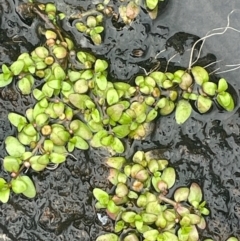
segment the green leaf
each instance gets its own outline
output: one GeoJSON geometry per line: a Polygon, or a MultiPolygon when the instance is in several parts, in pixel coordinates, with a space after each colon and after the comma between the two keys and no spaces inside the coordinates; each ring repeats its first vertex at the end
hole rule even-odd
{"type": "Polygon", "coordinates": [[[26,135],[30,136],[34,136],[38,133],[37,132],[34,126],[32,125],[34,124],[27,124],[23,129],[23,131],[26,135]]]}
{"type": "Polygon", "coordinates": [[[105,130],[101,130],[97,132],[93,137],[90,142],[90,144],[91,146],[96,148],[104,146],[101,144],[101,139],[104,137],[108,136],[108,132],[105,130]]]}
{"type": "Polygon", "coordinates": [[[152,109],[152,111],[151,109],[147,115],[145,122],[147,122],[147,123],[152,121],[158,116],[158,112],[154,109],[152,109]]]}
{"type": "Polygon", "coordinates": [[[191,72],[193,76],[195,81],[198,85],[202,85],[204,82],[208,82],[209,80],[209,75],[207,71],[202,67],[198,66],[194,66],[193,68],[192,66],[191,72]]]}
{"type": "Polygon", "coordinates": [[[233,98],[232,98],[231,94],[230,94],[227,92],[223,91],[217,95],[217,101],[221,107],[222,106],[225,110],[229,111],[232,111],[235,107],[233,98]]]}
{"type": "Polygon", "coordinates": [[[173,109],[174,111],[175,105],[173,102],[173,101],[168,100],[167,99],[166,104],[161,110],[160,108],[160,114],[163,115],[167,115],[171,113],[172,113],[173,109]]]}
{"type": "Polygon", "coordinates": [[[141,231],[142,228],[144,223],[143,221],[135,221],[135,225],[137,230],[140,231],[141,231]]]}
{"type": "Polygon", "coordinates": [[[72,140],[69,140],[68,144],[67,142],[67,148],[68,152],[73,152],[74,148],[75,148],[75,144],[70,141],[72,140]]]}
{"type": "Polygon", "coordinates": [[[121,125],[130,124],[132,123],[132,117],[128,114],[124,112],[123,112],[119,120],[118,119],[118,123],[123,124],[121,125]]]}
{"type": "Polygon", "coordinates": [[[120,170],[125,162],[126,162],[126,159],[123,157],[108,157],[106,160],[106,164],[110,167],[120,170]]]}
{"type": "Polygon", "coordinates": [[[44,113],[42,113],[38,114],[35,118],[35,122],[38,127],[40,127],[44,125],[48,122],[49,118],[49,117],[48,115],[44,113]]]}
{"type": "Polygon", "coordinates": [[[42,91],[38,89],[34,89],[32,92],[34,97],[36,100],[40,100],[44,98],[45,96],[45,95],[42,91]]]}
{"type": "Polygon", "coordinates": [[[45,169],[46,167],[46,165],[41,165],[43,164],[38,163],[38,159],[42,156],[34,156],[32,157],[31,157],[29,161],[31,164],[31,168],[36,171],[41,171],[45,169]]]}
{"type": "Polygon", "coordinates": [[[48,97],[52,97],[54,92],[54,89],[48,86],[48,83],[45,83],[42,88],[42,91],[44,95],[48,97]]]}
{"type": "MultiPolygon", "coordinates": [[[[168,231],[165,231],[163,234],[164,240],[168,241],[169,240],[174,241],[178,241],[179,240],[177,236],[174,234],[168,231]]],[[[194,240],[199,240],[197,239],[191,239],[194,240]]]]}
{"type": "Polygon", "coordinates": [[[88,122],[88,126],[92,132],[97,132],[103,129],[103,127],[102,123],[97,123],[93,120],[91,120],[88,122]]]}
{"type": "Polygon", "coordinates": [[[2,64],[2,71],[4,74],[9,73],[11,73],[9,68],[8,68],[6,64],[2,64]]]}
{"type": "Polygon", "coordinates": [[[190,117],[192,109],[191,105],[188,101],[184,100],[180,100],[177,105],[175,115],[176,120],[177,124],[182,124],[190,117]]]}
{"type": "Polygon", "coordinates": [[[42,155],[38,158],[37,162],[42,165],[46,165],[49,164],[50,161],[49,154],[44,154],[42,155]]]}
{"type": "Polygon", "coordinates": [[[15,76],[20,74],[22,71],[24,67],[24,63],[25,64],[23,60],[19,60],[15,61],[10,67],[11,72],[12,70],[13,75],[15,75],[15,76]]]}
{"type": "Polygon", "coordinates": [[[223,78],[221,78],[218,83],[218,87],[217,90],[219,93],[227,90],[228,89],[228,85],[227,81],[223,78]]]}
{"type": "Polygon", "coordinates": [[[162,211],[161,204],[160,206],[159,201],[155,201],[151,202],[148,202],[146,206],[146,212],[150,214],[154,214],[157,215],[161,213],[162,211]]]}
{"type": "Polygon", "coordinates": [[[11,72],[7,73],[5,73],[4,72],[3,77],[6,82],[10,79],[12,79],[13,76],[11,72]]]}
{"type": "Polygon", "coordinates": [[[4,190],[0,190],[0,201],[4,203],[7,203],[9,199],[10,193],[10,189],[8,188],[4,190]]]}
{"type": "MultiPolygon", "coordinates": [[[[231,237],[226,240],[227,241],[240,241],[235,237],[231,237]]],[[[205,239],[205,241],[206,241],[206,240],[205,239]]]]}
{"type": "Polygon", "coordinates": [[[13,78],[11,75],[10,77],[6,79],[6,77],[2,72],[0,75],[0,87],[4,87],[8,85],[12,82],[13,78]]]}
{"type": "Polygon", "coordinates": [[[82,52],[78,52],[77,55],[77,57],[81,63],[85,64],[85,62],[89,62],[88,61],[92,63],[95,62],[96,59],[95,56],[91,55],[90,53],[84,52],[80,51],[82,52]]]}
{"type": "Polygon", "coordinates": [[[188,236],[189,240],[199,240],[199,236],[198,231],[195,225],[191,225],[191,229],[192,228],[190,233],[189,234],[189,238],[188,236]]]}
{"type": "Polygon", "coordinates": [[[123,212],[121,216],[122,220],[128,223],[133,223],[135,221],[135,217],[137,214],[135,212],[131,211],[126,211],[124,212],[123,212]]]}
{"type": "Polygon", "coordinates": [[[131,86],[130,84],[122,82],[114,82],[113,84],[115,89],[125,91],[123,92],[127,92],[131,86]]]}
{"type": "Polygon", "coordinates": [[[118,241],[119,239],[117,235],[112,233],[109,233],[102,235],[97,238],[96,241],[118,241]]]}
{"type": "Polygon", "coordinates": [[[20,168],[20,164],[21,160],[17,158],[10,156],[6,156],[3,161],[3,165],[5,170],[9,172],[18,172],[20,168]]]}
{"type": "Polygon", "coordinates": [[[98,109],[94,109],[91,114],[91,116],[94,122],[99,123],[101,121],[101,117],[100,113],[98,109]]]}
{"type": "Polygon", "coordinates": [[[26,145],[30,145],[31,142],[35,142],[39,139],[39,135],[37,134],[34,136],[29,136],[27,135],[23,132],[19,132],[17,136],[21,144],[26,145]]]}
{"type": "Polygon", "coordinates": [[[202,84],[202,88],[204,92],[208,95],[213,96],[215,95],[217,89],[217,85],[215,83],[211,82],[206,82],[202,84]]]}
{"type": "Polygon", "coordinates": [[[20,90],[23,95],[26,95],[31,93],[32,87],[34,83],[34,79],[32,75],[26,75],[26,76],[19,80],[18,82],[18,86],[20,90]]]}
{"type": "Polygon", "coordinates": [[[5,141],[6,147],[6,149],[9,155],[15,157],[21,157],[25,151],[25,147],[18,141],[18,139],[12,136],[8,136],[5,141]]]}
{"type": "Polygon", "coordinates": [[[119,120],[121,116],[123,111],[125,108],[123,104],[116,104],[114,105],[113,105],[107,108],[107,114],[113,121],[117,121],[119,120]]]}
{"type": "Polygon", "coordinates": [[[109,89],[107,92],[107,103],[110,105],[112,105],[118,102],[119,101],[119,97],[117,91],[114,89],[109,89]]]}
{"type": "Polygon", "coordinates": [[[142,216],[142,219],[144,223],[149,224],[153,224],[157,219],[157,215],[155,214],[148,213],[144,213],[140,216],[142,216]]]}
{"type": "Polygon", "coordinates": [[[79,136],[75,136],[69,140],[70,142],[74,143],[75,147],[81,150],[87,150],[89,147],[88,143],[81,137],[79,136]]]}
{"type": "Polygon", "coordinates": [[[78,109],[83,110],[86,108],[86,102],[87,100],[91,101],[90,97],[88,95],[78,94],[70,94],[69,96],[69,100],[71,104],[78,108],[78,109]]]}
{"type": "Polygon", "coordinates": [[[117,214],[120,210],[120,206],[119,208],[112,200],[109,200],[109,201],[106,208],[109,212],[113,214],[117,214]]]}
{"type": "Polygon", "coordinates": [[[150,230],[143,233],[143,236],[146,240],[151,241],[156,241],[157,239],[157,237],[159,233],[159,231],[155,229],[150,230]]]}
{"type": "Polygon", "coordinates": [[[94,75],[93,70],[88,70],[90,69],[86,70],[82,72],[81,73],[81,79],[90,80],[92,79],[94,75]]]}
{"type": "Polygon", "coordinates": [[[114,137],[114,139],[112,143],[111,144],[111,148],[118,153],[123,153],[124,151],[124,146],[122,142],[121,143],[121,139],[120,141],[117,137],[114,137]]]}
{"type": "Polygon", "coordinates": [[[83,122],[79,120],[75,119],[77,120],[73,120],[70,124],[70,129],[73,131],[74,135],[80,136],[82,138],[86,140],[90,140],[92,137],[93,136],[91,131],[87,125],[83,122]]]}
{"type": "Polygon", "coordinates": [[[37,47],[34,51],[38,57],[42,59],[46,58],[49,54],[49,53],[48,49],[42,46],[38,46],[40,47],[37,47]]]}
{"type": "Polygon", "coordinates": [[[187,201],[189,193],[189,191],[190,191],[188,187],[181,187],[177,189],[174,193],[174,200],[177,202],[187,201]]]}
{"type": "Polygon", "coordinates": [[[0,178],[0,201],[4,203],[7,203],[9,199],[10,193],[10,189],[6,181],[2,178],[0,178]]]}
{"type": "Polygon", "coordinates": [[[84,79],[81,79],[77,80],[74,84],[74,90],[77,94],[78,93],[82,94],[87,92],[89,87],[88,85],[88,81],[84,79]]]}
{"type": "Polygon", "coordinates": [[[157,192],[160,192],[160,189],[158,187],[158,183],[162,180],[160,179],[162,178],[153,176],[151,181],[154,188],[157,192]]]}
{"type": "Polygon", "coordinates": [[[105,90],[107,87],[107,79],[105,75],[101,74],[100,76],[96,76],[95,79],[97,85],[100,90],[105,90]]]}
{"type": "Polygon", "coordinates": [[[78,80],[79,78],[80,80],[81,74],[79,71],[73,71],[69,70],[68,73],[68,77],[71,82],[74,82],[78,80]]]}
{"type": "Polygon", "coordinates": [[[103,32],[104,28],[105,27],[99,26],[98,26],[94,28],[94,31],[99,34],[99,33],[103,32]]]}
{"type": "Polygon", "coordinates": [[[101,72],[102,72],[107,69],[108,65],[108,64],[105,60],[97,59],[95,63],[94,70],[96,73],[101,72]]]}
{"type": "Polygon", "coordinates": [[[27,186],[27,189],[26,190],[22,192],[22,194],[29,198],[32,198],[36,196],[36,190],[34,185],[31,179],[27,176],[20,176],[19,179],[23,181],[27,186]]]}
{"type": "Polygon", "coordinates": [[[193,206],[194,201],[197,205],[201,202],[202,198],[202,191],[200,187],[197,183],[192,183],[190,187],[190,190],[188,198],[189,204],[190,202],[193,206]]]}
{"type": "MultiPolygon", "coordinates": [[[[197,100],[197,107],[199,112],[202,113],[207,113],[205,112],[209,111],[212,106],[213,102],[210,98],[206,97],[200,95],[197,100]]],[[[209,83],[208,81],[207,83],[209,83]]]]}
{"type": "Polygon", "coordinates": [[[109,197],[108,193],[99,188],[94,188],[93,190],[93,194],[94,196],[97,200],[98,201],[103,205],[107,205],[109,201],[109,197]]]}
{"type": "Polygon", "coordinates": [[[152,10],[158,5],[158,0],[146,0],[147,9],[148,7],[151,11],[152,10]]]}
{"type": "Polygon", "coordinates": [[[34,119],[40,114],[45,112],[46,108],[41,107],[39,103],[38,103],[34,106],[33,113],[32,114],[34,119]]]}
{"type": "Polygon", "coordinates": [[[12,190],[17,194],[22,193],[27,190],[27,185],[24,181],[19,178],[15,179],[14,178],[11,182],[12,190]]]}
{"type": "Polygon", "coordinates": [[[13,125],[18,128],[18,131],[21,131],[23,127],[27,124],[27,119],[21,115],[14,113],[9,113],[8,115],[8,119],[11,123],[13,125]]]}
{"type": "Polygon", "coordinates": [[[101,144],[104,146],[110,146],[112,143],[114,139],[113,135],[109,135],[107,136],[102,138],[101,140],[101,144]]]}
{"type": "Polygon", "coordinates": [[[52,163],[54,163],[58,164],[63,163],[66,159],[66,154],[55,153],[51,153],[50,155],[50,159],[52,163]]]}
{"type": "Polygon", "coordinates": [[[123,138],[127,136],[130,132],[130,125],[119,125],[113,128],[112,129],[113,133],[119,138],[123,138]]]}
{"type": "Polygon", "coordinates": [[[117,232],[121,232],[125,227],[125,225],[124,221],[120,220],[122,221],[117,221],[114,228],[114,232],[119,233],[117,232]]]}
{"type": "Polygon", "coordinates": [[[65,72],[62,67],[58,65],[59,66],[54,67],[53,72],[54,75],[56,79],[61,81],[65,80],[66,76],[65,72]]]}
{"type": "Polygon", "coordinates": [[[62,81],[58,79],[53,79],[55,80],[51,80],[47,82],[47,85],[51,88],[55,90],[60,90],[62,85],[62,81]]]}
{"type": "Polygon", "coordinates": [[[174,168],[170,167],[167,167],[167,168],[163,170],[163,172],[161,176],[161,178],[166,184],[167,182],[168,189],[169,189],[174,185],[176,178],[176,174],[174,168]]]}

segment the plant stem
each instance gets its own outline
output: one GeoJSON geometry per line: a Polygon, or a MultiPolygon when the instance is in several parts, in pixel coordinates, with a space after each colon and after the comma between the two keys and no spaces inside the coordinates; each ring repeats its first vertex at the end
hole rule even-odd
{"type": "MultiPolygon", "coordinates": [[[[29,160],[39,149],[43,143],[46,137],[44,136],[41,137],[41,138],[34,149],[33,148],[32,155],[26,160],[24,160],[24,162],[29,160]]],[[[20,174],[25,167],[24,163],[23,163],[19,170],[17,171],[19,172],[16,172],[14,177],[12,178],[16,179],[20,174]]]]}
{"type": "Polygon", "coordinates": [[[173,206],[175,210],[177,207],[178,205],[179,207],[179,203],[176,202],[168,198],[162,194],[161,194],[157,197],[161,200],[159,201],[162,201],[173,206]]]}
{"type": "Polygon", "coordinates": [[[61,41],[63,42],[65,41],[63,37],[62,36],[61,32],[58,27],[57,27],[49,20],[48,16],[41,12],[42,11],[37,8],[38,7],[33,6],[35,7],[32,7],[33,12],[37,14],[50,28],[55,30],[57,33],[61,41]]]}
{"type": "Polygon", "coordinates": [[[79,20],[83,18],[84,17],[91,15],[95,15],[101,13],[96,10],[90,10],[88,11],[83,13],[79,13],[71,15],[69,18],[70,19],[78,19],[79,20]]]}

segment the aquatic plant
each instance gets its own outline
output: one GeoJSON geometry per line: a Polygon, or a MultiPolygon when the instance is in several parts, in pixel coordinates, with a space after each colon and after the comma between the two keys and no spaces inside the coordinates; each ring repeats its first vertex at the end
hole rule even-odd
{"type": "MultiPolygon", "coordinates": [[[[168,161],[156,159],[141,151],[134,154],[132,162],[127,163],[124,157],[114,156],[125,152],[125,138],[138,139],[144,139],[151,130],[151,123],[160,116],[168,115],[176,109],[175,116],[177,124],[183,124],[190,116],[194,105],[201,114],[209,112],[214,102],[227,111],[232,111],[236,104],[229,90],[227,81],[221,77],[216,83],[210,80],[208,72],[202,66],[195,66],[185,70],[178,70],[173,73],[169,72],[154,71],[136,77],[133,85],[123,82],[109,82],[107,61],[99,58],[87,51],[77,49],[72,39],[60,28],[58,20],[66,17],[64,13],[58,12],[54,4],[50,3],[44,4],[30,3],[26,11],[32,11],[46,23],[47,29],[40,29],[46,40],[30,53],[23,53],[9,66],[3,63],[0,78],[0,88],[15,82],[22,95],[31,95],[37,100],[32,108],[27,109],[25,114],[9,113],[8,118],[11,124],[16,127],[16,135],[7,137],[5,141],[6,150],[8,155],[3,158],[3,167],[11,176],[6,180],[0,177],[0,201],[4,203],[8,202],[11,190],[17,194],[22,194],[29,198],[35,197],[36,190],[32,181],[25,173],[29,168],[37,172],[65,162],[67,158],[75,149],[86,150],[90,148],[105,148],[113,156],[107,159],[107,164],[111,167],[109,180],[115,187],[115,194],[111,195],[98,188],[94,189],[93,194],[98,201],[96,207],[105,209],[112,219],[116,219],[115,232],[119,233],[125,228],[133,228],[135,232],[129,232],[124,240],[138,240],[138,234],[150,241],[161,240],[189,240],[197,240],[198,234],[196,227],[205,228],[205,222],[202,215],[208,215],[208,210],[202,200],[202,193],[198,184],[194,183],[189,187],[183,187],[176,190],[173,199],[166,196],[167,192],[175,183],[175,168],[168,167],[168,161]],[[133,203],[137,209],[130,207],[133,203]]],[[[102,15],[98,5],[98,11],[90,11],[82,14],[76,18],[75,27],[90,37],[94,44],[101,44],[102,38],[101,34],[104,29],[102,15]]],[[[136,2],[129,2],[124,16],[132,21],[137,16],[138,6],[136,2]],[[126,13],[134,8],[134,12],[131,16],[126,13]]],[[[107,234],[97,239],[117,240],[119,235],[107,234]]],[[[157,8],[158,1],[146,1],[148,8],[152,10],[157,8]]]]}
{"type": "MultiPolygon", "coordinates": [[[[217,84],[209,80],[209,75],[205,69],[199,66],[192,67],[190,71],[178,70],[173,73],[156,71],[135,78],[135,86],[124,82],[109,82],[108,77],[108,63],[104,60],[98,59],[90,53],[76,50],[73,42],[70,37],[66,35],[56,23],[58,18],[65,18],[64,14],[58,12],[54,4],[47,4],[29,4],[28,12],[30,8],[43,19],[52,29],[41,30],[46,39],[43,45],[35,48],[31,53],[23,53],[9,66],[3,63],[0,78],[0,86],[5,87],[15,80],[20,92],[24,95],[32,94],[36,100],[34,107],[27,110],[25,116],[15,113],[10,113],[8,119],[17,129],[16,136],[7,137],[5,142],[8,155],[3,160],[3,166],[6,171],[10,172],[13,179],[8,182],[1,178],[1,202],[7,202],[11,189],[16,193],[22,193],[29,197],[35,196],[34,185],[26,175],[22,175],[22,171],[31,167],[35,171],[42,171],[50,164],[59,164],[65,161],[68,154],[77,149],[86,150],[90,147],[97,148],[105,148],[112,153],[124,153],[124,138],[143,139],[149,133],[151,122],[160,116],[168,115],[176,109],[176,120],[179,125],[183,123],[191,116],[192,106],[189,101],[195,101],[198,110],[201,114],[209,111],[214,100],[226,111],[232,111],[235,105],[234,100],[228,91],[228,85],[225,79],[221,78],[217,84]],[[36,88],[35,79],[42,80],[42,85],[36,88]],[[194,85],[197,85],[197,92],[193,90],[194,85]],[[27,193],[27,189],[32,190],[31,195],[27,193]]],[[[87,26],[94,29],[97,25],[97,17],[87,15],[87,26]]]]}
{"type": "Polygon", "coordinates": [[[203,229],[207,226],[203,215],[209,215],[209,210],[205,207],[206,202],[202,200],[202,193],[201,189],[197,183],[192,183],[190,187],[181,187],[175,190],[173,198],[168,197],[168,191],[175,185],[176,174],[174,168],[168,166],[169,162],[164,159],[160,159],[150,151],[148,152],[138,151],[132,156],[132,161],[128,161],[123,157],[113,157],[107,158],[106,163],[110,168],[110,173],[108,179],[115,187],[114,193],[110,195],[102,189],[96,188],[93,190],[93,194],[97,201],[95,205],[97,209],[105,209],[109,217],[115,221],[114,233],[108,234],[104,234],[98,237],[96,241],[112,241],[121,239],[125,241],[132,240],[137,241],[142,239],[151,241],[162,240],[168,241],[177,240],[190,240],[195,241],[199,240],[198,228],[203,229]]]}

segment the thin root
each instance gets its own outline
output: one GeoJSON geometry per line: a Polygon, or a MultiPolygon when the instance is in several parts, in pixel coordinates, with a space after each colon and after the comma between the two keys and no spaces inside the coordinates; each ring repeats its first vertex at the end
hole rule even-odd
{"type": "Polygon", "coordinates": [[[59,167],[59,164],[49,163],[46,167],[46,169],[50,170],[54,170],[57,169],[58,165],[59,167]]]}
{"type": "Polygon", "coordinates": [[[209,73],[209,75],[215,74],[214,73],[219,70],[220,70],[220,67],[209,73]]]}
{"type": "Polygon", "coordinates": [[[180,54],[178,53],[177,53],[171,57],[167,62],[166,69],[165,67],[165,72],[167,72],[168,67],[171,60],[173,59],[178,55],[180,54]]]}
{"type": "Polygon", "coordinates": [[[155,55],[154,59],[158,59],[156,58],[162,53],[166,51],[167,49],[166,48],[162,50],[157,54],[155,55]]]}
{"type": "MultiPolygon", "coordinates": [[[[240,68],[240,64],[237,64],[237,67],[230,69],[218,72],[216,72],[216,74],[220,74],[230,72],[236,70],[240,68]]],[[[227,65],[226,64],[226,66],[227,66],[227,65]]],[[[235,66],[236,66],[236,65],[235,64],[235,66]]]]}
{"type": "Polygon", "coordinates": [[[229,29],[233,30],[237,32],[240,32],[240,30],[233,28],[229,26],[230,24],[230,18],[231,14],[235,12],[235,11],[239,11],[239,9],[234,9],[228,14],[227,19],[227,25],[226,27],[222,27],[211,30],[203,37],[196,41],[192,47],[191,53],[190,56],[188,69],[191,69],[192,65],[197,62],[200,56],[201,51],[204,43],[206,39],[216,35],[221,35],[223,34],[229,29]],[[193,52],[196,46],[200,41],[203,41],[201,46],[199,50],[199,52],[197,58],[194,62],[192,61],[193,57],[193,52]],[[222,30],[224,31],[220,32],[209,34],[211,31],[222,30]]]}
{"type": "MultiPolygon", "coordinates": [[[[212,65],[216,63],[218,63],[224,60],[222,59],[223,60],[218,60],[211,63],[203,67],[203,68],[207,68],[212,65]]],[[[194,64],[194,63],[193,62],[193,64],[194,64]]]]}

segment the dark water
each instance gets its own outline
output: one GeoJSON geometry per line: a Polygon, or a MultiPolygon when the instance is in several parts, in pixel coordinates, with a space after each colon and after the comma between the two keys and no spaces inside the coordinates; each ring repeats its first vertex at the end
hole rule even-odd
{"type": "MultiPolygon", "coordinates": [[[[196,113],[181,127],[176,124],[173,115],[159,119],[156,124],[156,130],[144,142],[135,141],[129,149],[128,156],[138,149],[146,150],[156,148],[169,159],[176,169],[178,176],[177,186],[188,185],[195,180],[203,187],[204,197],[210,207],[211,213],[207,219],[208,227],[201,235],[201,240],[208,237],[218,241],[225,241],[231,234],[240,238],[240,129],[239,103],[233,113],[222,113],[216,110],[207,115],[202,116],[196,113]]],[[[27,241],[63,241],[68,240],[75,241],[94,241],[100,233],[109,230],[110,222],[104,227],[97,218],[92,191],[94,187],[110,188],[106,181],[107,169],[103,163],[105,154],[95,150],[83,152],[75,152],[76,160],[71,157],[55,171],[47,171],[30,174],[35,183],[38,192],[36,198],[32,200],[26,199],[18,195],[12,195],[9,204],[0,204],[0,233],[6,235],[10,240],[27,241]]],[[[139,66],[150,68],[154,66],[152,58],[168,44],[168,50],[159,57],[164,68],[166,64],[164,58],[169,59],[176,53],[175,48],[184,53],[175,57],[169,67],[173,69],[177,66],[187,67],[189,58],[189,51],[186,51],[195,37],[203,37],[210,29],[226,26],[228,13],[232,10],[240,7],[240,0],[182,0],[176,1],[170,0],[166,8],[158,18],[152,22],[142,10],[141,14],[131,26],[122,29],[110,20],[106,19],[104,43],[97,47],[92,45],[90,41],[71,27],[67,22],[63,22],[65,30],[74,36],[78,45],[90,49],[98,55],[106,58],[111,62],[110,73],[112,79],[131,80],[140,70],[139,66]],[[143,53],[142,57],[137,57],[133,54],[136,49],[141,49],[143,53]],[[183,31],[184,35],[176,34],[183,31]]],[[[22,51],[29,51],[41,42],[37,33],[37,28],[42,23],[37,19],[32,21],[23,17],[15,11],[22,1],[0,0],[1,25],[0,36],[0,63],[11,63],[22,51]]],[[[222,61],[214,68],[226,69],[226,64],[236,64],[240,62],[240,34],[229,30],[225,35],[214,37],[206,41],[203,51],[203,63],[209,63],[215,58],[222,61]]],[[[6,154],[4,148],[4,139],[9,135],[14,135],[15,129],[11,127],[7,119],[8,112],[17,111],[22,114],[33,103],[31,97],[22,97],[13,85],[0,91],[0,139],[1,159],[6,154]]],[[[90,1],[69,0],[55,1],[59,8],[71,14],[82,7],[88,10],[91,6],[90,1]]],[[[236,97],[238,98],[240,86],[239,79],[240,70],[222,74],[236,90],[236,97]]],[[[236,11],[231,17],[231,26],[239,29],[240,11],[236,11]]],[[[7,175],[1,170],[1,176],[7,175]]],[[[113,7],[117,8],[117,1],[113,7]]],[[[5,239],[0,236],[0,241],[5,239]]],[[[44,3],[49,1],[40,1],[44,3]]]]}

